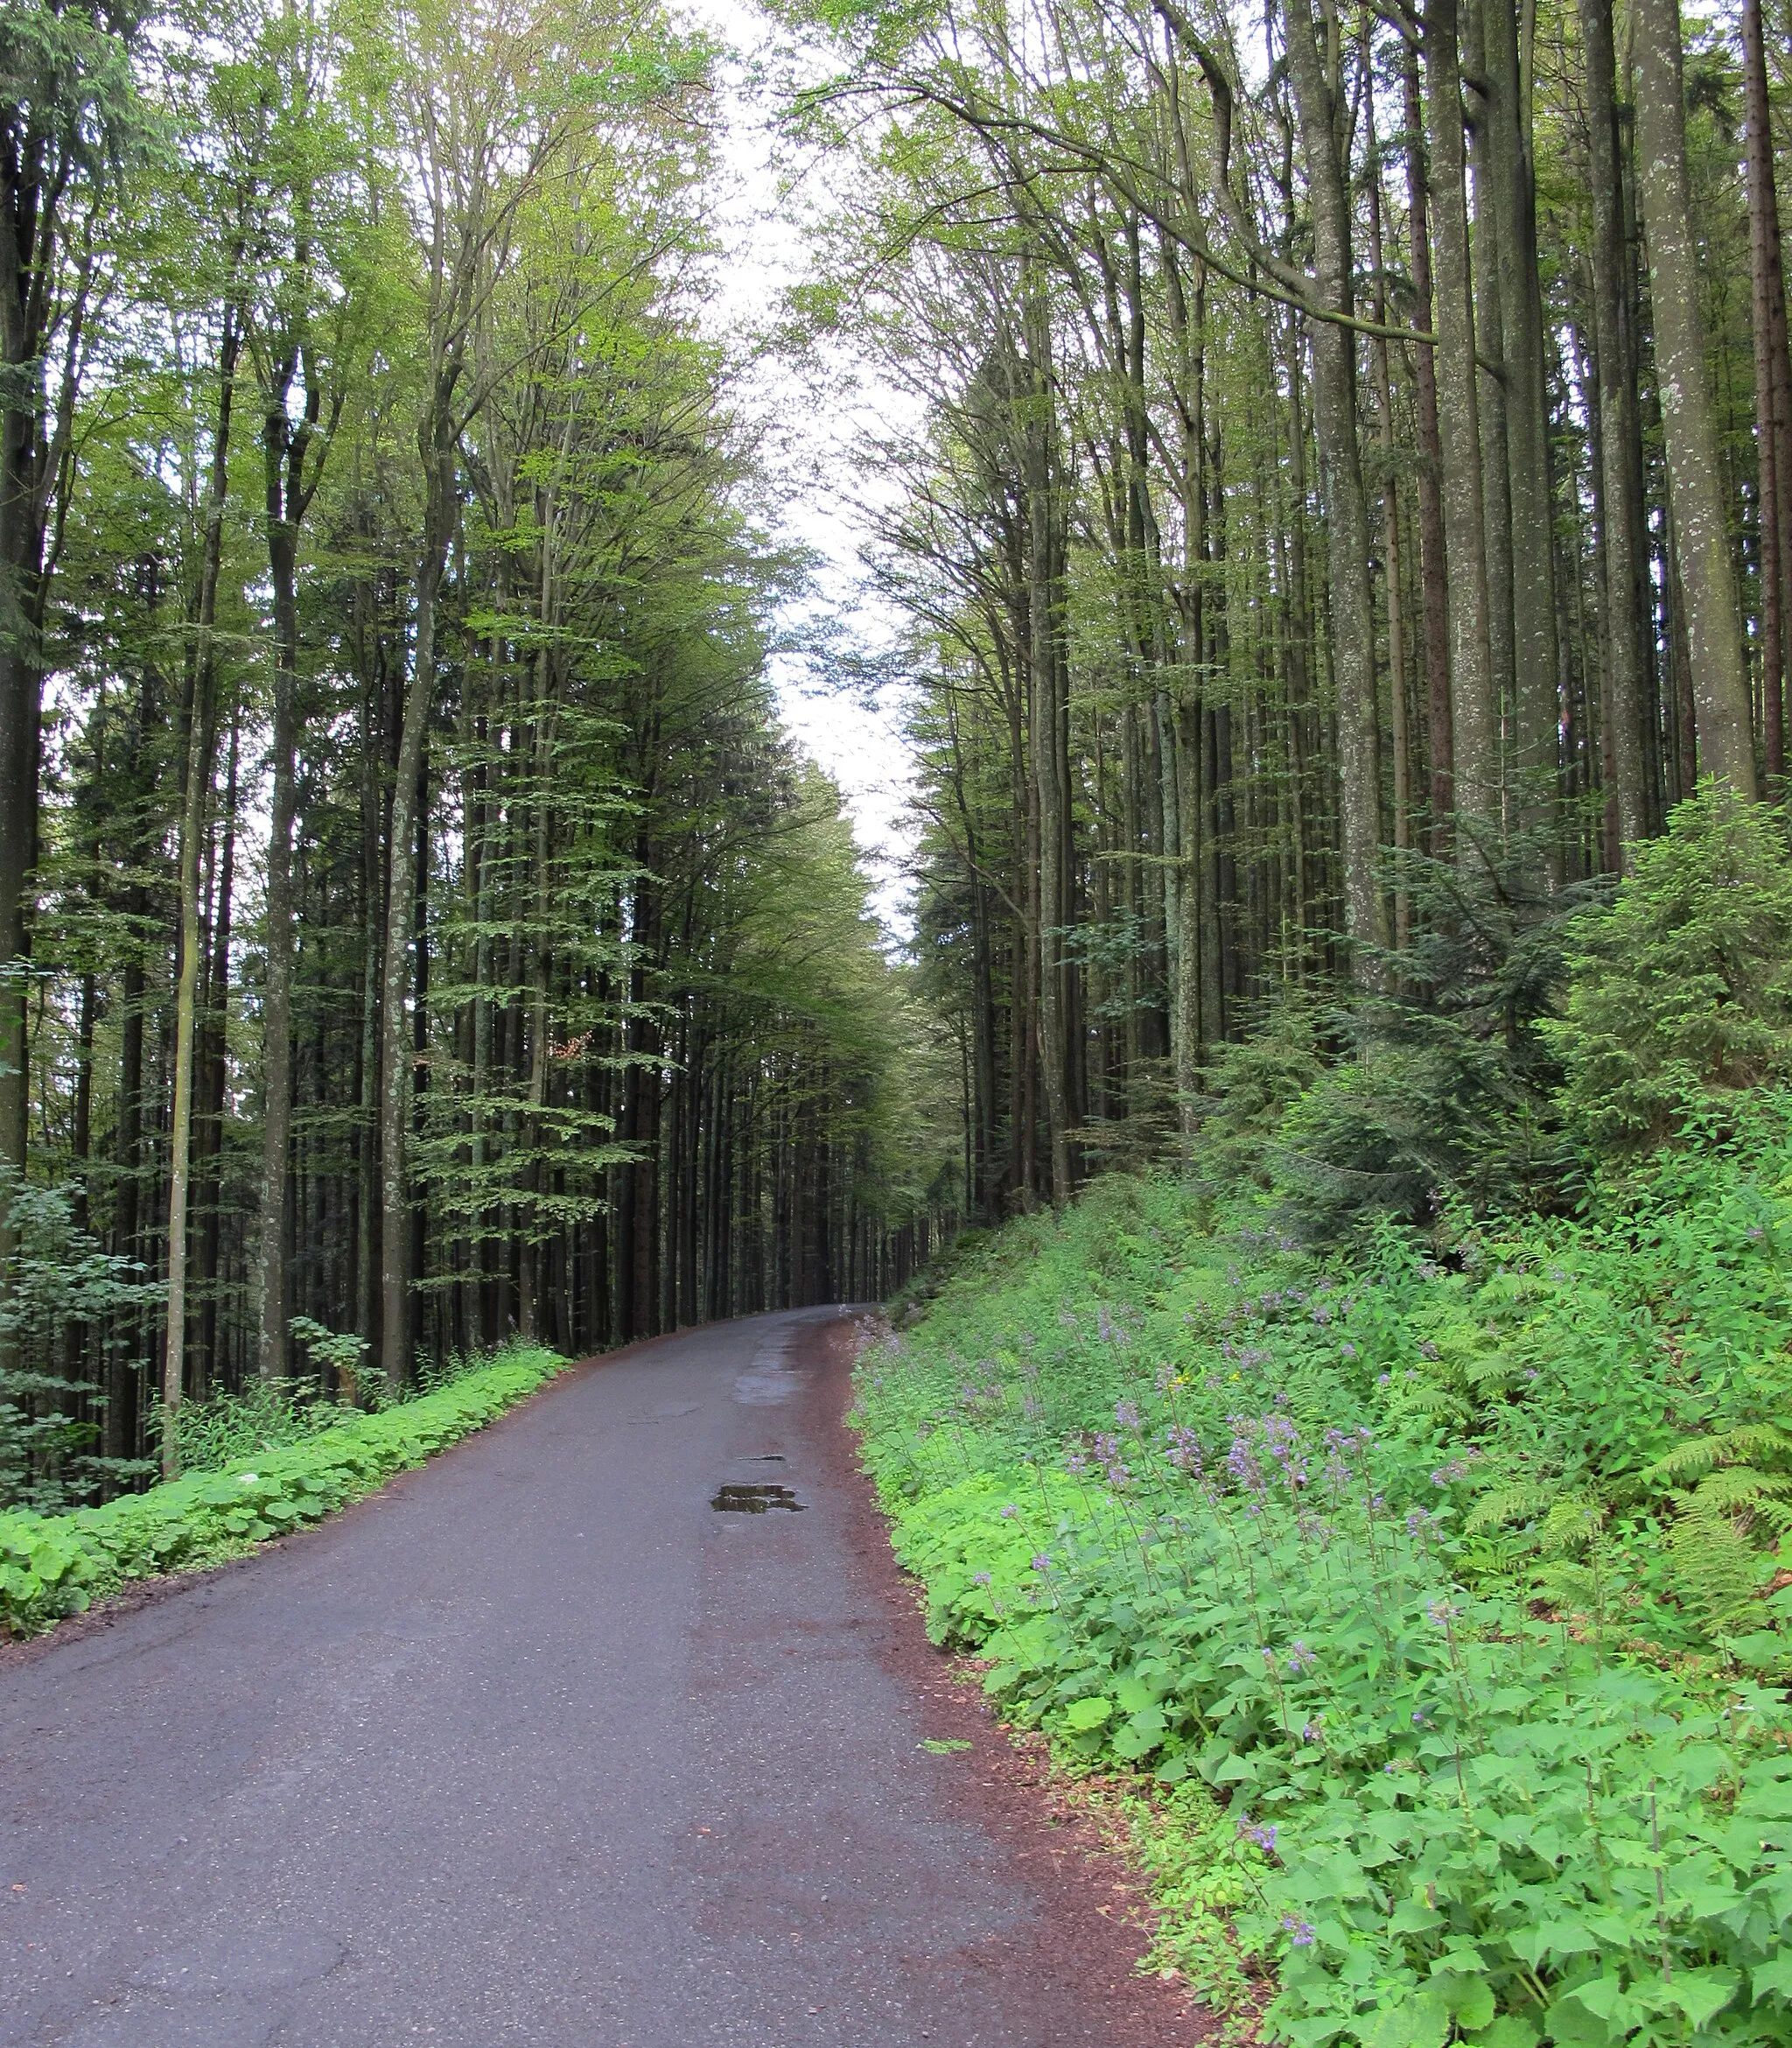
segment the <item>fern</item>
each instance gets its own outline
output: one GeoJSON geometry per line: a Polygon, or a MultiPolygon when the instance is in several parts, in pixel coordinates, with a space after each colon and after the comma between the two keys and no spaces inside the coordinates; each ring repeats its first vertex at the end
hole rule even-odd
{"type": "Polygon", "coordinates": [[[1578,1490],[1558,1500],[1544,1518],[1538,1532],[1539,1548],[1547,1554],[1561,1555],[1586,1551],[1596,1540],[1603,1529],[1606,1513],[1603,1504],[1590,1492],[1578,1490]]]}
{"type": "Polygon", "coordinates": [[[1522,1483],[1497,1488],[1485,1494],[1477,1503],[1465,1522],[1465,1532],[1473,1536],[1507,1527],[1513,1523],[1542,1519],[1558,1499],[1557,1489],[1538,1483],[1522,1483]]]}
{"type": "Polygon", "coordinates": [[[1760,1575],[1761,1555],[1732,1519],[1718,1512],[1700,1513],[1695,1496],[1687,1511],[1677,1518],[1669,1532],[1669,1547],[1679,1591],[1711,1626],[1732,1617],[1754,1598],[1760,1575]]]}
{"type": "Polygon", "coordinates": [[[1767,1465],[1782,1459],[1792,1463],[1792,1435],[1771,1424],[1746,1424],[1726,1432],[1686,1440],[1646,1469],[1641,1476],[1642,1484],[1670,1488],[1702,1477],[1718,1468],[1740,1462],[1767,1465]]]}
{"type": "Polygon", "coordinates": [[[1792,1532],[1792,1434],[1770,1423],[1757,1423],[1688,1440],[1661,1458],[1642,1476],[1644,1484],[1673,1490],[1674,1518],[1667,1537],[1677,1592],[1711,1626],[1733,1620],[1756,1600],[1764,1563],[1760,1536],[1776,1540],[1792,1532]]]}

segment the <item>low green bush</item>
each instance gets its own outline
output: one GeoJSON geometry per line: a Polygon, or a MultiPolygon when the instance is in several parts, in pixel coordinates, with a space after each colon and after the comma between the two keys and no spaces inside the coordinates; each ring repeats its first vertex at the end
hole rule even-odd
{"type": "Polygon", "coordinates": [[[949,1281],[922,1322],[861,1363],[857,1416],[901,1557],[925,1582],[935,1639],[976,1650],[1007,1712],[1092,1763],[1141,1771],[1192,1813],[1157,1843],[1172,1956],[1178,1899],[1231,1904],[1239,1941],[1278,1974],[1268,2030],[1302,2047],[1434,2048],[1458,2036],[1493,2048],[1662,2048],[1792,2040],[1792,1585],[1782,1504],[1791,1504],[1792,1094],[1780,1093],[1590,1189],[1584,1214],[1494,1226],[1449,1209],[1424,1233],[1387,1223],[1323,1258],[1295,1241],[1264,1198],[1211,1230],[1212,1203],[1166,1180],[1102,1183],[1062,1217],[1025,1218],[949,1281]]]}
{"type": "Polygon", "coordinates": [[[19,1511],[0,1513],[0,1623],[16,1635],[37,1632],[131,1580],[211,1564],[311,1522],[382,1485],[394,1473],[416,1465],[501,1413],[564,1368],[566,1361],[538,1347],[516,1347],[411,1400],[374,1413],[338,1410],[326,1427],[219,1468],[195,1471],[145,1492],[57,1516],[19,1511]]]}
{"type": "Polygon", "coordinates": [[[1681,1129],[1688,1119],[1735,1104],[1738,1091],[1792,1076],[1792,860],[1782,813],[1741,799],[1728,785],[1709,782],[1670,814],[1665,834],[1634,849],[1633,870],[1610,906],[1582,913],[1569,928],[1567,957],[1572,978],[1564,1015],[1543,1028],[1567,1070],[1563,1105],[1582,1130],[1606,1149],[1653,1146],[1681,1129]]]}
{"type": "Polygon", "coordinates": [[[163,1298],[136,1263],[107,1252],[96,1238],[79,1228],[67,1192],[25,1181],[17,1168],[0,1162],[0,1203],[13,1245],[4,1290],[0,1290],[0,1512],[20,1508],[52,1517],[90,1500],[105,1487],[135,1483],[150,1468],[137,1462],[103,1456],[95,1425],[78,1417],[91,1388],[71,1373],[72,1336],[107,1356],[123,1342],[122,1329],[163,1298]]]}

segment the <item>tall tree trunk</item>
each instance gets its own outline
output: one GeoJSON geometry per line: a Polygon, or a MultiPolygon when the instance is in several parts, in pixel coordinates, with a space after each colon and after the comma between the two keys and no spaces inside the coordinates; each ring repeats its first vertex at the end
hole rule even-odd
{"type": "Polygon", "coordinates": [[[1762,642],[1762,737],[1767,775],[1776,787],[1785,770],[1784,694],[1788,634],[1792,634],[1792,372],[1760,0],[1742,0],[1741,22],[1746,119],[1746,179],[1749,209],[1759,475],[1762,642]]]}
{"type": "Polygon", "coordinates": [[[1499,234],[1496,249],[1501,312],[1500,359],[1504,404],[1511,577],[1514,689],[1509,775],[1516,803],[1516,822],[1535,832],[1554,827],[1558,793],[1559,712],[1554,552],[1554,503],[1550,480],[1543,312],[1541,303],[1528,63],[1521,60],[1516,0],[1480,0],[1487,68],[1492,90],[1484,117],[1489,170],[1498,189],[1499,234]]]}
{"type": "Polygon", "coordinates": [[[1605,602],[1604,656],[1620,848],[1637,844],[1648,831],[1648,775],[1643,733],[1647,677],[1644,646],[1647,542],[1636,454],[1641,440],[1634,383],[1636,353],[1631,327],[1627,274],[1630,262],[1619,147],[1612,0],[1581,0],[1593,233],[1592,263],[1599,391],[1605,602]]]}
{"type": "Polygon", "coordinates": [[[1459,23],[1464,82],[1468,85],[1469,187],[1473,204],[1471,291],[1478,375],[1477,413],[1480,445],[1483,540],[1486,555],[1487,617],[1499,754],[1501,829],[1510,822],[1506,794],[1508,746],[1516,687],[1516,638],[1514,609],[1513,510],[1510,497],[1507,392],[1503,361],[1505,313],[1501,251],[1507,236],[1494,137],[1494,82],[1489,75],[1486,13],[1504,0],[1460,0],[1459,23]]]}
{"type": "Polygon", "coordinates": [[[1350,200],[1343,158],[1346,108],[1342,81],[1308,4],[1287,11],[1288,60],[1306,161],[1313,239],[1315,310],[1325,316],[1312,322],[1314,414],[1326,526],[1342,834],[1345,931],[1352,947],[1350,972],[1361,986],[1379,986],[1384,973],[1373,954],[1387,950],[1390,934],[1379,871],[1380,825],[1379,719],[1376,683],[1374,612],[1369,578],[1369,522],[1358,439],[1355,342],[1347,321],[1354,319],[1350,200]]]}
{"type": "MultiPolygon", "coordinates": [[[[1416,438],[1419,458],[1417,487],[1430,777],[1431,851],[1438,859],[1448,852],[1450,818],[1455,802],[1450,660],[1450,617],[1446,537],[1441,490],[1442,456],[1434,345],[1427,340],[1414,346],[1416,438]]],[[[1424,124],[1418,50],[1408,43],[1403,60],[1403,113],[1407,133],[1405,162],[1415,319],[1421,332],[1432,333],[1435,323],[1428,185],[1424,152],[1424,124]]]]}
{"type": "Polygon", "coordinates": [[[1051,429],[1053,391],[1048,315],[1042,281],[1033,276],[1026,284],[1026,355],[1018,414],[1028,529],[1027,645],[1033,780],[1039,828],[1039,901],[1036,936],[1039,997],[1039,1060],[1049,1150],[1051,1200],[1061,1205],[1073,1191],[1068,1025],[1068,971],[1064,938],[1071,919],[1071,878],[1067,853],[1069,831],[1068,712],[1058,644],[1063,600],[1057,559],[1058,508],[1051,429]]]}
{"type": "Polygon", "coordinates": [[[1499,827],[1499,715],[1488,630],[1488,574],[1460,64],[1455,0],[1433,0],[1426,11],[1424,53],[1431,158],[1437,297],[1435,354],[1439,416],[1452,426],[1442,445],[1440,482],[1448,565],[1455,810],[1465,828],[1457,843],[1459,861],[1480,858],[1499,827]]]}
{"type": "Polygon", "coordinates": [[[1756,794],[1751,696],[1744,657],[1713,403],[1706,360],[1685,139],[1681,31],[1677,0],[1634,0],[1639,86],[1636,107],[1638,173],[1649,256],[1657,365],[1701,767],[1751,798],[1756,794]]]}
{"type": "MultiPolygon", "coordinates": [[[[1199,1127],[1199,1093],[1206,1049],[1203,1042],[1201,919],[1202,873],[1201,704],[1198,684],[1181,683],[1172,709],[1171,759],[1176,777],[1177,968],[1172,1017],[1173,1063],[1185,1155],[1191,1154],[1199,1127]]],[[[1178,426],[1178,485],[1180,501],[1183,552],[1178,600],[1181,665],[1186,676],[1203,657],[1205,627],[1201,576],[1204,553],[1205,357],[1205,271],[1197,267],[1191,305],[1173,249],[1166,241],[1163,250],[1172,345],[1175,352],[1178,426]]]]}
{"type": "Polygon", "coordinates": [[[222,1154],[228,1045],[228,1006],[236,846],[239,823],[240,709],[232,709],[223,809],[223,828],[214,914],[211,961],[206,978],[205,1013],[201,1030],[201,1076],[197,1112],[203,1161],[195,1180],[201,1214],[200,1275],[201,1290],[199,1369],[207,1385],[218,1377],[220,1308],[218,1294],[222,1245],[222,1154]]]}
{"type": "Polygon", "coordinates": [[[218,404],[208,487],[192,699],[188,712],[185,792],[178,852],[179,968],[177,983],[167,1238],[168,1277],[162,1365],[162,1469],[165,1479],[178,1476],[175,1425],[184,1392],[189,1199],[200,944],[199,906],[200,850],[209,818],[215,735],[215,621],[228,485],[228,460],[234,372],[241,340],[234,308],[227,308],[220,349],[218,404]]]}
{"type": "Polygon", "coordinates": [[[403,698],[392,796],[388,883],[382,983],[380,1127],[382,1296],[380,1365],[389,1393],[400,1393],[412,1379],[410,1298],[412,1256],[410,1167],[415,1052],[408,1007],[415,936],[416,846],[428,821],[418,815],[428,726],[435,694],[437,614],[453,524],[455,497],[455,435],[452,415],[452,380],[442,389],[439,376],[421,438],[425,479],[424,532],[416,584],[416,621],[412,671],[403,698]]]}
{"type": "MultiPolygon", "coordinates": [[[[1388,638],[1393,809],[1393,845],[1400,854],[1410,848],[1410,767],[1399,506],[1389,340],[1383,333],[1374,343],[1377,424],[1384,467],[1382,492],[1382,530],[1388,638]]],[[[1373,318],[1379,327],[1388,320],[1382,224],[1382,172],[1376,129],[1372,47],[1366,36],[1363,54],[1363,109],[1371,176],[1369,193],[1373,318]]],[[[1396,882],[1393,944],[1404,951],[1410,939],[1410,901],[1403,876],[1396,882]]]]}
{"type": "Polygon", "coordinates": [[[287,1213],[292,1105],[292,982],[294,950],[290,868],[296,792],[298,621],[297,573],[299,503],[306,438],[293,435],[285,406],[286,380],[273,387],[263,432],[267,542],[273,597],[274,685],[270,835],[266,862],[263,1030],[263,1139],[260,1194],[259,1321],[256,1369],[265,1381],[288,1375],[287,1213]]]}

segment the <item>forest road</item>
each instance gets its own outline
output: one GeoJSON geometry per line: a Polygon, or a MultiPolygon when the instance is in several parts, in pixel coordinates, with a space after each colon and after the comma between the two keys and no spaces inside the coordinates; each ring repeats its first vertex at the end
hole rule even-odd
{"type": "Polygon", "coordinates": [[[1144,1941],[1116,1899],[1116,1865],[1090,1861],[1009,1769],[1015,1753],[926,1644],[841,1426],[853,1327],[838,1310],[810,1310],[714,1325],[639,1346],[576,1371],[483,1432],[320,1527],[69,1636],[0,1655],[0,2041],[32,2048],[382,2048],[412,2042],[468,2048],[1180,2048],[1205,2030],[1172,1988],[1130,1974],[1144,1941]],[[802,1511],[715,1511],[721,1486],[787,1485],[802,1511]]]}

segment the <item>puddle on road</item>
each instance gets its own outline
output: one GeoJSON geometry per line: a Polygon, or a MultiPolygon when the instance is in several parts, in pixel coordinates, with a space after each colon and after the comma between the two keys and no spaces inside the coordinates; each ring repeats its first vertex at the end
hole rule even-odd
{"type": "Polygon", "coordinates": [[[804,1504],[797,1498],[793,1490],[781,1484],[767,1482],[724,1483],[711,1499],[710,1505],[716,1511],[760,1514],[775,1508],[803,1512],[804,1504]]]}

